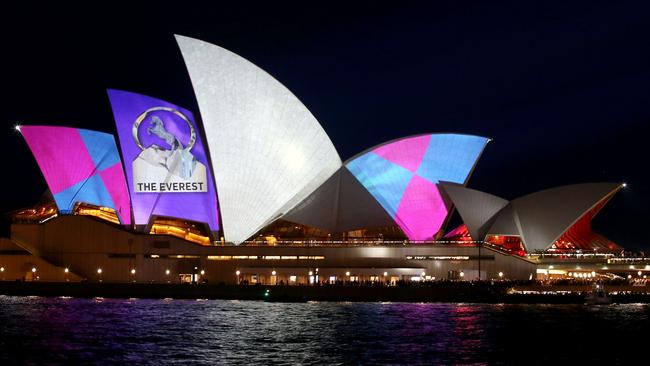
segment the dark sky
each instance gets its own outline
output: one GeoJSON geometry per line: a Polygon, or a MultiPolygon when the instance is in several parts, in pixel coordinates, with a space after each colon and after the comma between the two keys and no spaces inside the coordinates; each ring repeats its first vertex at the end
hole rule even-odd
{"type": "MultiPolygon", "coordinates": [[[[628,187],[616,196],[594,221],[595,229],[628,248],[650,249],[650,241],[645,231],[650,214],[650,190],[647,183],[648,153],[646,130],[650,120],[650,4],[624,1],[578,1],[564,2],[500,1],[366,2],[324,3],[237,2],[189,2],[125,5],[114,2],[88,2],[84,7],[65,6],[62,1],[46,6],[21,2],[19,6],[4,6],[0,23],[2,38],[2,106],[0,113],[4,179],[0,209],[4,212],[33,204],[47,187],[23,139],[12,130],[15,123],[75,126],[116,133],[105,88],[125,89],[161,98],[198,112],[190,81],[174,39],[175,33],[198,38],[232,50],[266,70],[297,95],[322,124],[344,159],[386,140],[422,132],[461,132],[493,137],[470,181],[470,187],[511,199],[524,194],[559,185],[597,181],[628,182],[628,187]]],[[[5,217],[2,232],[6,235],[8,224],[5,217]]]]}

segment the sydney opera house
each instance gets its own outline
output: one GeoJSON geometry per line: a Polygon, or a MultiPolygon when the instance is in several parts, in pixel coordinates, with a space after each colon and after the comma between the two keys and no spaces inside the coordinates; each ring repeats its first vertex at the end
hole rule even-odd
{"type": "Polygon", "coordinates": [[[624,185],[620,183],[591,183],[552,188],[508,201],[467,187],[470,177],[491,139],[484,137],[450,133],[427,133],[399,138],[370,148],[343,162],[329,137],[309,110],[277,80],[244,58],[217,46],[189,37],[176,36],[198,101],[200,115],[160,99],[120,90],[107,90],[118,135],[68,127],[23,125],[18,128],[50,188],[41,201],[29,208],[11,212],[11,237],[0,241],[1,280],[86,281],[173,283],[193,282],[226,283],[299,284],[364,281],[394,284],[400,281],[529,279],[543,277],[593,277],[628,268],[629,264],[617,256],[623,248],[591,230],[591,220],[624,185]],[[450,229],[451,215],[458,215],[464,224],[450,229]]]}

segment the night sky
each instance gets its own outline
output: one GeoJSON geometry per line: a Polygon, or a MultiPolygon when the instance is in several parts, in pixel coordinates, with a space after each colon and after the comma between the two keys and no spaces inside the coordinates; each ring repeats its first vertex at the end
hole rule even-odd
{"type": "MultiPolygon", "coordinates": [[[[173,35],[179,34],[197,38],[225,47],[263,68],[291,90],[319,120],[344,160],[367,148],[398,137],[427,132],[457,132],[493,137],[480,161],[468,186],[510,199],[545,188],[567,184],[600,181],[627,182],[629,186],[617,195],[593,222],[596,230],[627,248],[650,250],[650,240],[645,230],[650,217],[646,126],[650,123],[650,4],[622,1],[523,2],[459,1],[411,2],[301,3],[260,2],[241,5],[209,3],[210,7],[183,1],[171,4],[128,5],[87,2],[85,8],[65,6],[60,2],[47,6],[32,4],[4,6],[2,21],[2,106],[0,113],[4,179],[0,208],[3,213],[34,204],[47,188],[36,163],[21,136],[12,129],[15,124],[45,124],[89,128],[116,134],[105,88],[124,89],[157,97],[199,112],[190,81],[173,35]]],[[[7,236],[9,224],[5,214],[1,233],[7,236]]]]}

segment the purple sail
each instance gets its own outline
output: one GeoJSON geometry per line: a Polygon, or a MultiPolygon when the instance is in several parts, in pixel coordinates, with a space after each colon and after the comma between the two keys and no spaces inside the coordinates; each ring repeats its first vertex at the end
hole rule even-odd
{"type": "Polygon", "coordinates": [[[219,231],[217,201],[213,178],[205,147],[201,138],[198,127],[191,112],[173,104],[154,98],[139,94],[117,90],[108,90],[109,97],[116,123],[136,225],[147,225],[152,216],[164,216],[180,218],[207,223],[212,231],[219,231]]]}

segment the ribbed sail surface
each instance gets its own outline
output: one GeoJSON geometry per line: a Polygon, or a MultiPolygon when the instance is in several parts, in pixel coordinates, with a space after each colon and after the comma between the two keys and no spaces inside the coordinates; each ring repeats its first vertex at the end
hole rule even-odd
{"type": "Polygon", "coordinates": [[[113,136],[105,133],[83,129],[46,126],[22,126],[20,130],[37,161],[60,212],[69,213],[73,210],[76,203],[82,202],[94,205],[112,208],[116,211],[121,222],[126,225],[131,223],[130,203],[121,161],[113,136]]]}
{"type": "Polygon", "coordinates": [[[583,184],[568,185],[536,192],[513,200],[510,204],[516,213],[521,229],[521,236],[528,252],[538,252],[548,249],[556,240],[582,217],[586,215],[602,201],[606,200],[620,190],[622,186],[620,183],[587,183],[583,184]]]}
{"type": "Polygon", "coordinates": [[[346,168],[342,167],[339,171],[332,176],[315,191],[304,200],[293,208],[290,212],[282,217],[286,220],[319,228],[334,233],[366,228],[396,225],[393,220],[374,198],[346,168]]]}
{"type": "Polygon", "coordinates": [[[474,240],[485,240],[486,230],[495,214],[505,207],[508,203],[508,201],[493,195],[467,188],[462,185],[446,182],[441,182],[439,186],[449,197],[458,211],[470,234],[474,240]]]}
{"type": "Polygon", "coordinates": [[[135,222],[138,226],[148,224],[152,216],[161,215],[207,223],[212,231],[219,231],[217,200],[211,168],[199,129],[192,113],[186,109],[159,99],[131,92],[116,90],[108,90],[109,97],[116,123],[122,154],[124,158],[135,222]]]}
{"type": "Polygon", "coordinates": [[[379,202],[411,240],[431,240],[439,231],[449,213],[449,208],[436,185],[440,181],[444,181],[465,184],[481,153],[489,140],[483,137],[455,134],[429,134],[405,138],[378,146],[352,159],[345,165],[361,183],[379,202]]]}
{"type": "Polygon", "coordinates": [[[220,199],[220,206],[224,236],[227,241],[239,243],[249,238],[262,228],[287,212],[317,189],[341,167],[341,161],[330,139],[312,114],[289,90],[267,73],[243,58],[223,48],[192,38],[177,36],[177,40],[191,78],[204,125],[220,199]]]}

